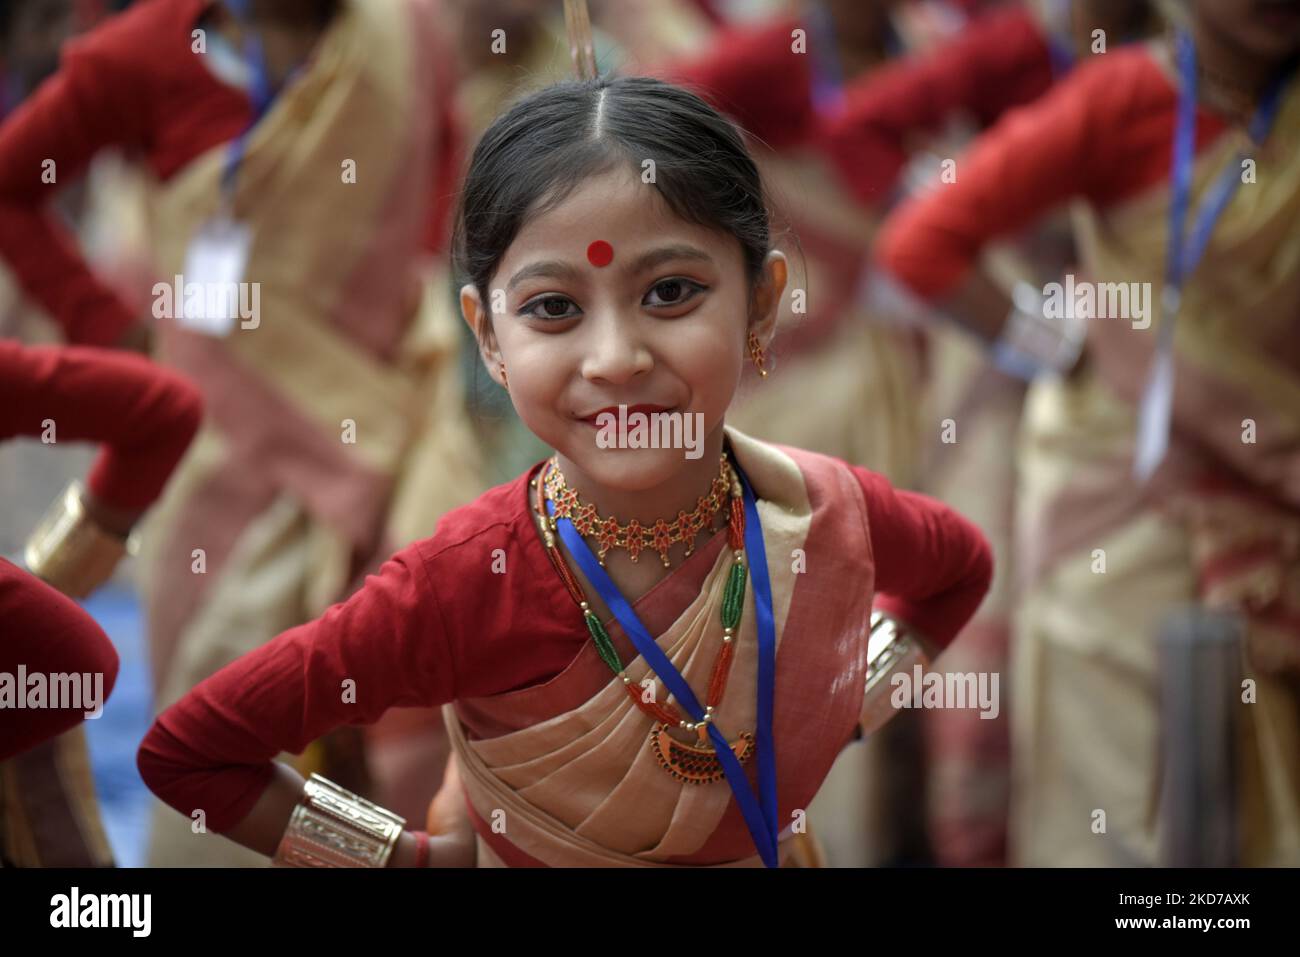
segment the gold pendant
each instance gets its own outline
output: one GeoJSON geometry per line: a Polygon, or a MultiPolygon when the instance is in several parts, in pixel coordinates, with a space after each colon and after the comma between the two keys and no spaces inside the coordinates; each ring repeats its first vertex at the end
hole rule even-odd
{"type": "MultiPolygon", "coordinates": [[[[669,732],[669,724],[659,723],[652,729],[650,740],[658,763],[669,774],[683,783],[702,784],[724,780],[725,772],[711,744],[703,747],[684,743],[672,737],[669,732]]],[[[750,732],[743,732],[738,741],[729,744],[739,763],[744,764],[753,752],[754,738],[750,732]]]]}

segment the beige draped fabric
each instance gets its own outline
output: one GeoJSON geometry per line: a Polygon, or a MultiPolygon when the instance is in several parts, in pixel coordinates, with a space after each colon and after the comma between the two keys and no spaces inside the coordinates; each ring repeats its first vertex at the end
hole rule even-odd
{"type": "MultiPolygon", "coordinates": [[[[471,740],[455,704],[444,711],[473,812],[525,858],[550,866],[671,866],[677,863],[757,866],[761,863],[743,826],[722,849],[706,850],[734,801],[726,781],[697,786],[679,783],[657,765],[649,741],[652,721],[632,701],[589,644],[566,670],[533,696],[534,703],[581,686],[598,689],[578,707],[495,737],[471,740]],[[703,854],[720,860],[699,862],[688,859],[703,854]]],[[[853,480],[846,469],[820,457],[796,462],[790,453],[727,429],[738,461],[755,488],[767,555],[778,644],[775,729],[778,780],[783,786],[782,813],[787,812],[784,785],[810,798],[855,725],[862,705],[866,621],[869,614],[873,568],[869,553],[838,557],[846,564],[837,594],[791,612],[801,573],[790,557],[805,549],[808,563],[834,560],[814,549],[836,547],[835,534],[818,529],[806,481],[809,470],[820,471],[818,496],[835,493],[846,535],[864,533],[865,515],[853,506],[854,489],[836,482],[853,480]],[[782,782],[783,775],[816,777],[782,782]]],[[[720,608],[731,552],[719,548],[699,593],[656,641],[694,689],[705,687],[721,641],[720,608]]],[[[757,637],[752,584],[748,589],[727,694],[716,713],[718,726],[730,741],[756,726],[757,637]]],[[[515,703],[509,695],[471,703],[475,715],[505,716],[515,703]]],[[[623,656],[627,673],[637,685],[650,671],[641,656],[623,656]]],[[[804,831],[803,816],[793,811],[779,821],[787,839],[804,831]]],[[[480,835],[480,866],[504,861],[480,835]]],[[[780,843],[783,861],[794,848],[788,839],[780,843]]]]}
{"type": "MultiPolygon", "coordinates": [[[[1254,180],[1240,184],[1183,296],[1174,342],[1176,380],[1170,452],[1147,486],[1132,479],[1138,401],[1152,357],[1158,320],[1145,330],[1119,319],[1094,319],[1089,326],[1090,366],[1069,381],[1037,381],[1030,391],[1022,436],[1018,549],[1028,589],[1014,642],[1015,839],[1021,864],[1151,864],[1157,862],[1159,752],[1157,634],[1166,614],[1187,603],[1240,614],[1247,627],[1243,674],[1256,683],[1259,699],[1238,709],[1243,864],[1300,864],[1300,430],[1300,139],[1300,83],[1287,90],[1272,135],[1254,154],[1254,180]],[[1091,829],[1097,811],[1106,811],[1106,833],[1091,829]]],[[[1159,302],[1167,237],[1169,190],[1162,186],[1111,208],[1076,210],[1077,235],[1088,281],[1150,283],[1159,302]]],[[[1193,210],[1242,142],[1231,131],[1202,152],[1194,166],[1193,210]]]]}

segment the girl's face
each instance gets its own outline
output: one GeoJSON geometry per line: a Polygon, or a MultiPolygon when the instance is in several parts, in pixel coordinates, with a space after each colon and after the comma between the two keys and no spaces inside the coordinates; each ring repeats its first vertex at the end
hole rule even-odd
{"type": "MultiPolygon", "coordinates": [[[[774,251],[765,262],[764,279],[751,299],[740,243],[732,237],[675,217],[654,188],[629,169],[622,167],[583,181],[560,205],[525,222],[489,281],[490,301],[484,305],[472,284],[461,289],[461,311],[473,330],[491,330],[481,352],[492,377],[503,385],[499,364],[504,363],[511,402],[530,430],[598,484],[622,491],[648,491],[668,480],[687,464],[686,449],[601,448],[596,414],[624,405],[648,411],[702,413],[704,448],[716,456],[721,447],[721,426],[748,357],[747,337],[751,327],[765,346],[770,340],[786,276],[784,256],[774,251]],[[608,265],[596,265],[587,257],[590,246],[598,240],[613,249],[608,265]]],[[[715,475],[716,457],[702,468],[715,475]]]]}

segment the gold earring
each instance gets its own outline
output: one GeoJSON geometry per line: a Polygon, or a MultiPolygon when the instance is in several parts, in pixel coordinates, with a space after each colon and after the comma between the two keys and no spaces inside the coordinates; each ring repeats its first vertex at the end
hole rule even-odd
{"type": "Polygon", "coordinates": [[[503,362],[499,362],[499,371],[503,381],[504,386],[508,392],[509,390],[508,379],[505,366],[503,362]]]}
{"type": "Polygon", "coordinates": [[[755,333],[751,331],[748,338],[748,346],[751,358],[759,372],[761,377],[766,377],[769,373],[764,367],[766,352],[760,343],[755,333]]]}

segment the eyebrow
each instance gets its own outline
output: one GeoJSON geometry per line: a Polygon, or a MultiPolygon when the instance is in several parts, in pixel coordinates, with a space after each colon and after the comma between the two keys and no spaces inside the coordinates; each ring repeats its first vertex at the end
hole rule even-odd
{"type": "MultiPolygon", "coordinates": [[[[695,246],[679,243],[657,248],[646,252],[630,263],[626,270],[632,273],[640,273],[671,260],[688,260],[712,263],[712,257],[705,251],[695,246]]],[[[508,291],[527,279],[538,277],[555,278],[570,282],[577,282],[581,276],[580,270],[568,262],[553,260],[532,263],[518,270],[509,280],[506,287],[508,291]]]]}
{"type": "Polygon", "coordinates": [[[507,291],[511,290],[520,283],[528,279],[536,277],[550,277],[572,282],[576,281],[579,277],[579,270],[567,262],[550,260],[532,263],[518,270],[510,279],[507,284],[507,291]]]}
{"type": "Polygon", "coordinates": [[[648,251],[632,262],[628,268],[633,273],[639,273],[671,260],[688,260],[706,262],[712,262],[712,258],[706,251],[691,245],[678,243],[672,244],[648,251]]]}

